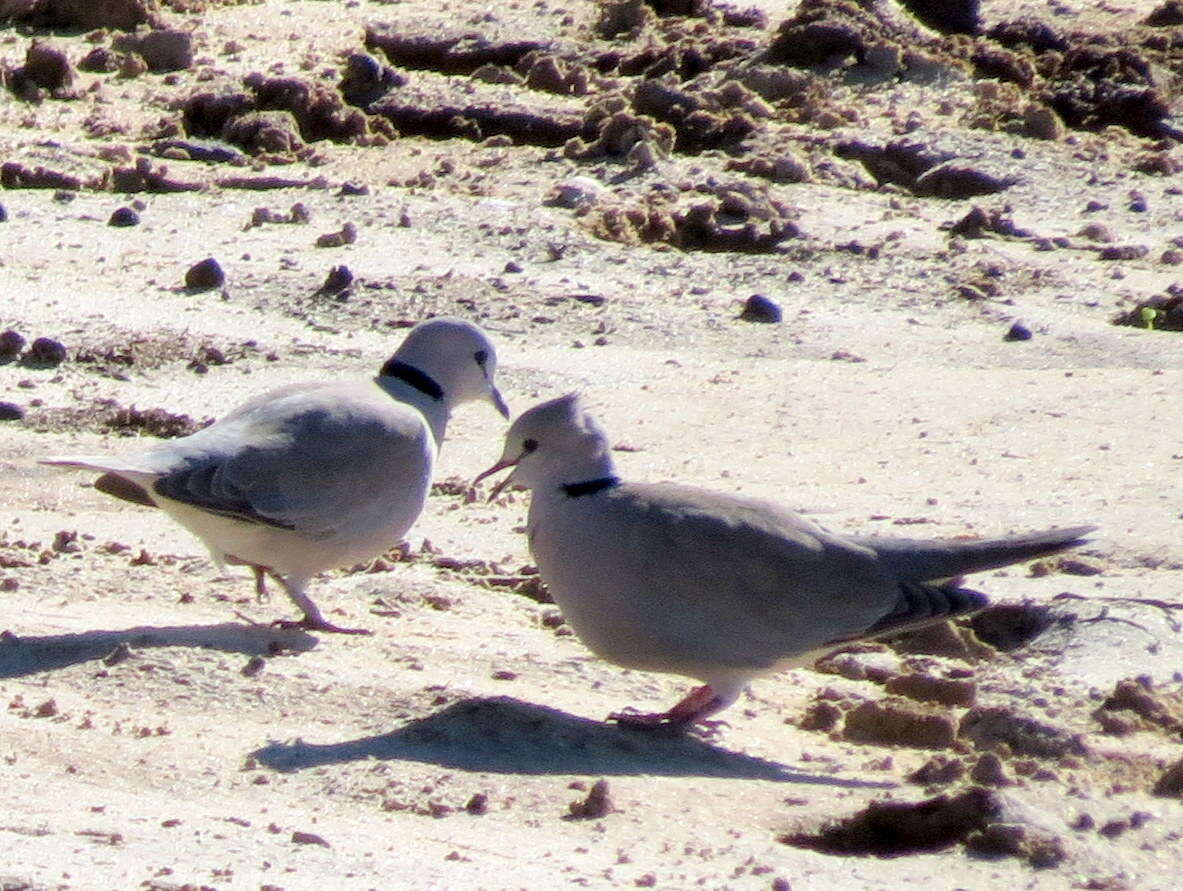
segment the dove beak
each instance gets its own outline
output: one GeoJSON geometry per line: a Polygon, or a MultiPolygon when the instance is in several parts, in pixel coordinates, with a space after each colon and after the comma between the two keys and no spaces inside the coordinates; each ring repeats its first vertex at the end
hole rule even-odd
{"type": "Polygon", "coordinates": [[[489,383],[489,400],[495,408],[504,418],[508,419],[510,415],[510,411],[508,406],[499,390],[494,384],[489,383]]]}
{"type": "MultiPolygon", "coordinates": [[[[516,466],[520,460],[520,456],[513,458],[504,458],[489,468],[478,475],[473,482],[474,486],[490,476],[507,468],[516,466]]],[[[501,492],[513,479],[512,473],[496,483],[489,496],[488,501],[494,500],[501,492]]]]}

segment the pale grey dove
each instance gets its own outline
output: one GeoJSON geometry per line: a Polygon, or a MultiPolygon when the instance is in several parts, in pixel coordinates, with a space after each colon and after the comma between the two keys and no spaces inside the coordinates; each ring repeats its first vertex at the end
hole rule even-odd
{"type": "Polygon", "coordinates": [[[397,544],[421,513],[430,488],[436,455],[453,407],[469,400],[487,400],[506,418],[509,412],[494,382],[497,358],[487,334],[475,324],[455,318],[435,318],[416,325],[374,379],[351,382],[305,382],[281,387],[251,399],[209,427],[125,458],[74,456],[47,458],[42,463],[102,471],[95,488],[123,499],[160,508],[204,542],[215,561],[250,565],[262,594],[265,574],[277,579],[304,616],[300,621],[282,624],[326,632],[367,633],[340,627],[326,620],[305,591],[310,579],[318,572],[371,559],[397,544]]]}
{"type": "Polygon", "coordinates": [[[501,460],[477,479],[511,466],[515,469],[493,492],[510,483],[532,490],[526,535],[541,576],[573,631],[597,655],[624,667],[689,676],[705,683],[662,714],[618,713],[610,717],[630,726],[691,725],[731,705],[753,677],[807,663],[847,643],[920,626],[983,608],[986,597],[960,586],[958,577],[1058,552],[1079,544],[1091,525],[996,539],[929,541],[836,535],[773,503],[674,484],[631,484],[618,479],[605,435],[572,394],[534,406],[512,423],[501,460]]]}

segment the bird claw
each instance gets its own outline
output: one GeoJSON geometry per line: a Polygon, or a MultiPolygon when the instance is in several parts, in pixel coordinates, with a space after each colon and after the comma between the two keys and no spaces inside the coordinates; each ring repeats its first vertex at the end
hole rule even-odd
{"type": "Polygon", "coordinates": [[[272,627],[285,630],[319,631],[325,633],[333,633],[353,635],[373,635],[373,630],[361,628],[347,628],[333,624],[322,617],[314,617],[307,616],[298,620],[277,620],[271,623],[272,627]]]}

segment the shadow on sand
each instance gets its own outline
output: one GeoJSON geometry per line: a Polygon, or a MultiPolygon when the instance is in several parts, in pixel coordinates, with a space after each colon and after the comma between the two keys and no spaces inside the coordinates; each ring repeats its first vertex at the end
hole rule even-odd
{"type": "Polygon", "coordinates": [[[468,771],[511,774],[575,774],[681,776],[752,779],[862,788],[890,788],[892,784],[867,782],[795,772],[778,763],[722,749],[696,737],[679,733],[627,731],[613,724],[577,717],[556,709],[526,703],[510,697],[466,699],[432,715],[411,722],[390,733],[323,745],[300,742],[270,744],[250,754],[261,764],[279,771],[289,772],[366,759],[415,761],[468,771]]]}
{"type": "Polygon", "coordinates": [[[140,626],[119,630],[96,630],[79,633],[34,637],[18,637],[9,633],[0,638],[0,678],[18,677],[68,667],[75,664],[106,658],[122,643],[133,649],[180,646],[251,655],[268,655],[276,647],[303,652],[315,646],[318,639],[304,632],[235,623],[222,623],[211,625],[165,626],[140,626]]]}

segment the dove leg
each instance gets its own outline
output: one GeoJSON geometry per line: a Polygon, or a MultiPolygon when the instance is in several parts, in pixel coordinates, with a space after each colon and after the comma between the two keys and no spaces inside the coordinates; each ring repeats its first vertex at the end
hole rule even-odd
{"type": "Polygon", "coordinates": [[[374,633],[367,629],[342,627],[334,624],[325,619],[316,605],[304,592],[305,581],[285,578],[271,573],[281,583],[289,597],[305,616],[299,620],[279,620],[273,623],[276,627],[297,629],[330,633],[369,635],[374,633]]]}
{"type": "Polygon", "coordinates": [[[607,719],[629,729],[655,729],[661,727],[683,728],[701,722],[708,717],[724,709],[732,703],[736,697],[720,695],[708,684],[696,688],[669,710],[662,713],[641,713],[630,711],[624,711],[611,714],[607,719]]]}

